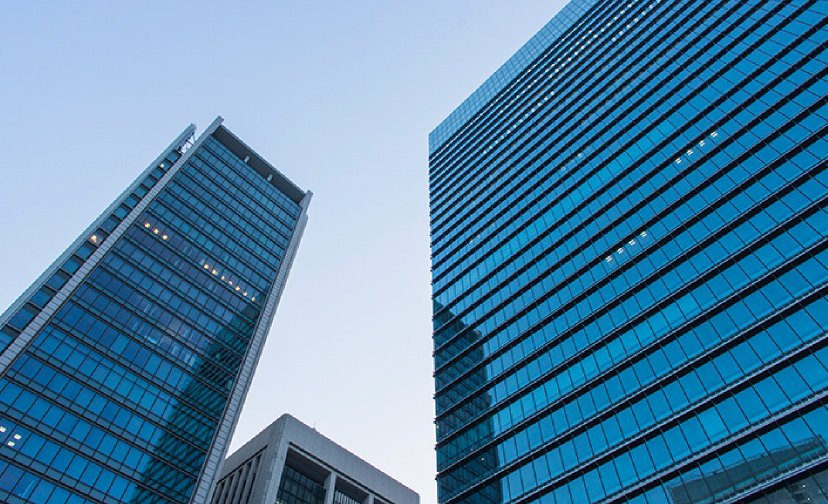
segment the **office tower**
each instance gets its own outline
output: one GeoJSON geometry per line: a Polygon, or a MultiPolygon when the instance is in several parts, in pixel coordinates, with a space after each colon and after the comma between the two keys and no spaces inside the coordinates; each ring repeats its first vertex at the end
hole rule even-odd
{"type": "Polygon", "coordinates": [[[196,140],[193,126],[188,127],[0,317],[0,500],[13,504],[206,503],[238,417],[307,218],[311,193],[302,191],[225,128],[220,117],[196,140]]]}
{"type": "Polygon", "coordinates": [[[419,496],[413,491],[290,415],[285,414],[228,457],[213,496],[211,504],[419,504],[419,496]]]}
{"type": "Polygon", "coordinates": [[[574,0],[429,135],[439,502],[444,504],[543,503],[825,502],[828,438],[826,329],[828,325],[827,123],[828,2],[808,0],[574,0]]]}

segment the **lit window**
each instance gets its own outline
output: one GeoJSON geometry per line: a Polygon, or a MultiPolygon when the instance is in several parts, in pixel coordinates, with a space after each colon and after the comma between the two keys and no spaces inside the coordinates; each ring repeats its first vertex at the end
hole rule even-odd
{"type": "Polygon", "coordinates": [[[150,228],[151,226],[152,225],[148,222],[146,222],[144,226],[146,228],[150,228]]]}
{"type": "Polygon", "coordinates": [[[617,251],[618,254],[623,254],[624,250],[623,248],[619,248],[617,251]]]}
{"type": "Polygon", "coordinates": [[[606,262],[612,262],[612,260],[613,260],[611,256],[608,256],[605,258],[606,262]]]}
{"type": "Polygon", "coordinates": [[[168,239],[168,235],[163,235],[162,238],[163,240],[167,240],[168,239]]]}
{"type": "Polygon", "coordinates": [[[16,434],[13,436],[15,440],[19,440],[21,439],[21,435],[17,434],[16,434]]]}
{"type": "Polygon", "coordinates": [[[96,235],[92,235],[90,238],[90,239],[92,242],[97,244],[98,242],[98,237],[96,235]]]}
{"type": "Polygon", "coordinates": [[[210,268],[208,264],[204,264],[204,269],[208,269],[209,270],[210,268]]]}
{"type": "Polygon", "coordinates": [[[153,228],[153,233],[157,235],[158,233],[159,235],[159,231],[156,227],[154,230],[153,228]]]}
{"type": "Polygon", "coordinates": [[[642,231],[640,234],[641,237],[646,237],[647,235],[646,231],[642,231]]]}
{"type": "Polygon", "coordinates": [[[6,432],[6,428],[4,426],[0,426],[0,433],[6,432]]]}
{"type": "Polygon", "coordinates": [[[15,446],[15,443],[11,441],[10,441],[6,444],[11,447],[15,446]]]}

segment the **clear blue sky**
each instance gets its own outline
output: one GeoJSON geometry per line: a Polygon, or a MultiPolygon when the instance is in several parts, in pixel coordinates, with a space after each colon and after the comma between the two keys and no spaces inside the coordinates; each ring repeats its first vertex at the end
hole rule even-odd
{"type": "Polygon", "coordinates": [[[0,263],[5,266],[0,291],[0,311],[6,308],[67,245],[192,121],[203,129],[218,115],[225,117],[225,125],[300,186],[314,191],[310,220],[231,448],[235,448],[287,411],[418,492],[424,504],[436,503],[433,417],[427,189],[427,134],[563,6],[562,0],[323,1],[179,2],[46,1],[0,2],[0,216],[0,263]]]}

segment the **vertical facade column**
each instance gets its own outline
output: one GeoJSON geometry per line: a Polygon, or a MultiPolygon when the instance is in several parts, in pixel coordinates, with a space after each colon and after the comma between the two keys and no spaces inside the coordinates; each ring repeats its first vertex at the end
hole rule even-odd
{"type": "Polygon", "coordinates": [[[369,493],[365,499],[364,498],[363,504],[374,504],[374,495],[371,493],[369,493]]]}
{"type": "Polygon", "coordinates": [[[326,492],[324,504],[333,504],[337,477],[335,472],[331,472],[326,480],[325,485],[326,492]]]}

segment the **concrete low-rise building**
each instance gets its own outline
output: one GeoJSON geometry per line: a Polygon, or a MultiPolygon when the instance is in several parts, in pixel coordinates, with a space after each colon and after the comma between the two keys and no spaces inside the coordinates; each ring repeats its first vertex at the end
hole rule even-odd
{"type": "Polygon", "coordinates": [[[212,504],[419,504],[418,494],[290,415],[285,414],[227,458],[213,494],[212,504]]]}

